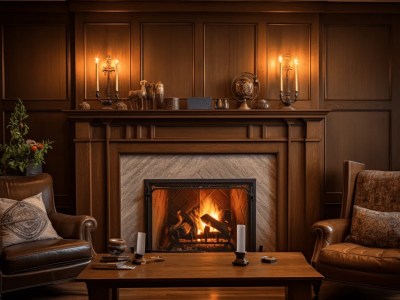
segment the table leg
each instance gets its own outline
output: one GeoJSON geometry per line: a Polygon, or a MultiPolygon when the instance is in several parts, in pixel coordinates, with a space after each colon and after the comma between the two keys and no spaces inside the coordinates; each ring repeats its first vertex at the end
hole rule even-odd
{"type": "Polygon", "coordinates": [[[289,284],[287,288],[287,295],[286,299],[289,300],[311,300],[312,298],[312,292],[311,283],[307,281],[301,282],[303,281],[297,281],[299,282],[295,282],[289,283],[289,284]]]}
{"type": "Polygon", "coordinates": [[[95,284],[87,284],[88,296],[89,300],[114,300],[119,298],[114,298],[118,296],[118,289],[116,288],[110,288],[95,284]]]}
{"type": "Polygon", "coordinates": [[[112,287],[112,300],[119,300],[119,289],[114,287],[113,289],[112,287]]]}

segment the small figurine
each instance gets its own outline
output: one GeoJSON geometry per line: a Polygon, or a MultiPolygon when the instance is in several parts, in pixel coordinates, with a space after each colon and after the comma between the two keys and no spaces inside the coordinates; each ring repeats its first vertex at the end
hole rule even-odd
{"type": "Polygon", "coordinates": [[[164,86],[162,82],[160,81],[158,81],[155,85],[155,96],[157,107],[158,108],[162,109],[164,106],[164,86]]]}
{"type": "Polygon", "coordinates": [[[146,85],[147,81],[145,80],[140,81],[141,90],[129,91],[129,99],[131,102],[131,109],[133,109],[132,104],[134,101],[135,109],[140,110],[138,109],[142,110],[145,109],[144,104],[144,100],[146,100],[146,94],[147,96],[146,89],[146,85]]]}
{"type": "Polygon", "coordinates": [[[121,101],[117,103],[116,106],[116,110],[127,110],[128,108],[127,109],[127,104],[122,101],[121,101]]]}
{"type": "Polygon", "coordinates": [[[83,103],[82,101],[79,105],[79,108],[83,110],[90,110],[90,108],[91,108],[89,103],[85,101],[83,103]]]}

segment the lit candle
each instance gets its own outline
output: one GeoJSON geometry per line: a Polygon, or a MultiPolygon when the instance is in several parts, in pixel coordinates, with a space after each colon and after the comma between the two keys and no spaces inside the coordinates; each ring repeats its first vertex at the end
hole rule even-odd
{"type": "Polygon", "coordinates": [[[115,91],[118,92],[119,89],[118,84],[118,65],[119,61],[117,60],[116,59],[115,64],[116,80],[116,87],[115,91]]]}
{"type": "Polygon", "coordinates": [[[96,75],[96,92],[100,91],[99,90],[99,81],[98,70],[98,66],[99,58],[96,57],[95,59],[96,75]]]}
{"type": "Polygon", "coordinates": [[[283,91],[283,81],[282,66],[282,56],[279,56],[278,61],[279,59],[280,71],[280,91],[283,91]]]}
{"type": "Polygon", "coordinates": [[[145,253],[145,247],[146,233],[142,232],[138,232],[137,245],[137,249],[136,253],[142,255],[146,254],[145,253]]]}
{"type": "Polygon", "coordinates": [[[298,60],[297,57],[294,61],[295,67],[295,90],[297,93],[298,89],[298,60]]]}
{"type": "Polygon", "coordinates": [[[245,253],[245,225],[239,225],[238,223],[237,228],[237,247],[236,252],[243,253],[245,253]]]}

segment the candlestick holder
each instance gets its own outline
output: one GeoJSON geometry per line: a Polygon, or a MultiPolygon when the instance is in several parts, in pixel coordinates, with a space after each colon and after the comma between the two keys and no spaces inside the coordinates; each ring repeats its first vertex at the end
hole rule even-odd
{"type": "Polygon", "coordinates": [[[132,264],[138,265],[145,264],[146,261],[145,260],[143,257],[143,255],[141,254],[136,253],[134,256],[134,258],[132,260],[132,264]]]}
{"type": "MultiPolygon", "coordinates": [[[[106,66],[102,66],[102,72],[107,76],[106,87],[106,97],[101,99],[101,95],[99,90],[96,91],[96,96],[97,100],[103,104],[103,109],[112,109],[111,105],[115,102],[119,102],[118,80],[118,71],[117,67],[118,61],[116,61],[115,66],[116,67],[112,66],[111,61],[111,56],[107,54],[106,61],[107,61],[106,66]],[[114,71],[116,75],[115,82],[115,91],[114,95],[112,95],[111,90],[111,75],[114,71]]],[[[96,77],[97,89],[99,88],[98,79],[98,74],[96,73],[96,77]]],[[[97,67],[98,59],[96,59],[96,71],[97,73],[97,67]]]]}
{"type": "Polygon", "coordinates": [[[289,89],[285,91],[286,92],[280,91],[280,99],[285,106],[285,108],[290,109],[294,109],[291,105],[295,102],[297,101],[298,95],[298,91],[295,91],[294,96],[294,98],[291,98],[291,93],[289,89]]]}
{"type": "Polygon", "coordinates": [[[293,96],[292,98],[291,92],[289,86],[289,72],[294,69],[293,68],[290,64],[290,55],[286,53],[285,57],[285,61],[283,63],[281,55],[279,58],[280,68],[280,99],[285,106],[286,109],[294,109],[291,105],[298,100],[298,63],[297,59],[294,60],[295,70],[295,91],[293,96]],[[286,89],[284,92],[283,85],[283,73],[285,73],[285,81],[286,89]]]}
{"type": "Polygon", "coordinates": [[[236,258],[232,263],[235,266],[246,266],[250,263],[249,262],[245,257],[246,252],[235,252],[236,258]]]}

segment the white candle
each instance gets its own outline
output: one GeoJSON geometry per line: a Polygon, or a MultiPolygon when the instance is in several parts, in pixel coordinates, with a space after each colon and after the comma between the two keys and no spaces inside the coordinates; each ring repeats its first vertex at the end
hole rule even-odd
{"type": "Polygon", "coordinates": [[[115,64],[116,80],[116,87],[115,91],[118,92],[119,89],[118,84],[118,65],[119,61],[117,60],[116,59],[115,64]]]}
{"type": "Polygon", "coordinates": [[[96,75],[96,92],[99,91],[99,81],[98,70],[98,66],[99,58],[96,57],[95,59],[96,75]]]}
{"type": "Polygon", "coordinates": [[[142,255],[146,254],[145,253],[145,247],[146,233],[142,232],[138,232],[137,244],[137,248],[136,253],[142,255]]]}
{"type": "Polygon", "coordinates": [[[283,81],[282,66],[282,56],[279,56],[278,61],[279,59],[280,73],[280,91],[283,91],[283,81]]]}
{"type": "Polygon", "coordinates": [[[236,252],[243,253],[245,253],[245,225],[239,225],[238,223],[237,228],[237,247],[236,252]]]}
{"type": "Polygon", "coordinates": [[[298,62],[297,57],[294,61],[295,67],[295,90],[297,93],[298,89],[298,62]]]}

